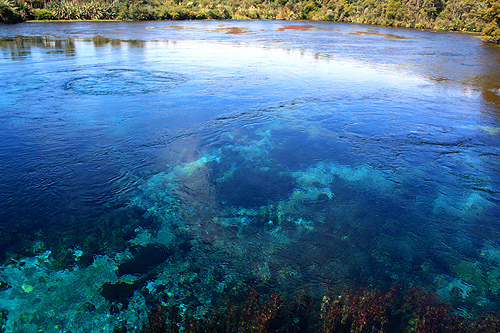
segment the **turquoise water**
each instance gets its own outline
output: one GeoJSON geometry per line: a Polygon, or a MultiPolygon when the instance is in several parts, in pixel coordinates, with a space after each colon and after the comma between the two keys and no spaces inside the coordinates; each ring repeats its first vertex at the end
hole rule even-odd
{"type": "Polygon", "coordinates": [[[319,295],[325,285],[334,290],[353,284],[385,288],[397,282],[401,287],[422,286],[437,293],[441,299],[452,302],[464,314],[498,309],[500,302],[499,183],[500,139],[500,49],[471,35],[327,23],[292,23],[305,29],[290,29],[288,22],[189,22],[30,23],[0,27],[0,215],[0,294],[1,322],[8,332],[113,332],[115,327],[138,328],[146,316],[147,305],[160,297],[180,306],[185,313],[202,315],[223,295],[246,290],[247,286],[290,293],[306,288],[319,295]]]}

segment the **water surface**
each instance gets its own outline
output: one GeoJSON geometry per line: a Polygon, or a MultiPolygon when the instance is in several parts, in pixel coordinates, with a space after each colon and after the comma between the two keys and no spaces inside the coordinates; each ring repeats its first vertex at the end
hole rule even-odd
{"type": "Polygon", "coordinates": [[[132,331],[145,319],[146,302],[164,296],[188,312],[202,314],[222,295],[252,286],[291,293],[306,287],[320,295],[324,283],[337,290],[353,283],[384,288],[393,284],[425,287],[469,313],[498,309],[500,292],[499,196],[500,98],[500,50],[471,35],[328,23],[246,22],[168,22],[30,23],[0,27],[0,143],[0,239],[2,270],[0,307],[5,310],[2,321],[10,332],[111,331],[122,324],[132,331]]]}

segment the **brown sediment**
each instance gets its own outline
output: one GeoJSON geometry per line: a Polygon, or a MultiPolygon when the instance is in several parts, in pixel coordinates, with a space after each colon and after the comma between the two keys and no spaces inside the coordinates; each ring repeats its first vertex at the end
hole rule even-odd
{"type": "Polygon", "coordinates": [[[277,29],[277,31],[292,30],[305,30],[310,29],[314,27],[313,25],[288,25],[282,28],[277,29]]]}
{"type": "Polygon", "coordinates": [[[356,32],[348,34],[351,35],[363,35],[376,36],[380,36],[385,38],[400,39],[407,39],[409,38],[394,35],[388,34],[383,34],[376,32],[356,32]]]}
{"type": "Polygon", "coordinates": [[[214,30],[217,31],[225,31],[226,34],[234,34],[234,35],[246,33],[247,31],[247,29],[245,28],[239,28],[233,27],[235,28],[218,28],[214,30]]]}
{"type": "Polygon", "coordinates": [[[170,25],[167,27],[181,30],[185,29],[186,28],[182,26],[170,25]]]}

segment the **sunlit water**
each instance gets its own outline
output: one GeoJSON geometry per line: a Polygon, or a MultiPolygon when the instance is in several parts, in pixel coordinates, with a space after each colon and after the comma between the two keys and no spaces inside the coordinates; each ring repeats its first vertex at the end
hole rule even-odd
{"type": "Polygon", "coordinates": [[[336,290],[353,283],[386,288],[396,282],[402,287],[423,286],[459,306],[463,313],[497,309],[500,304],[500,227],[499,223],[500,145],[500,48],[482,43],[477,36],[327,23],[293,23],[305,27],[299,30],[285,22],[206,22],[76,23],[32,23],[0,27],[0,205],[1,289],[0,294],[1,322],[9,332],[111,331],[122,324],[130,330],[144,322],[147,301],[163,297],[188,312],[202,314],[222,295],[252,286],[292,293],[305,287],[319,294],[325,284],[336,290]]]}

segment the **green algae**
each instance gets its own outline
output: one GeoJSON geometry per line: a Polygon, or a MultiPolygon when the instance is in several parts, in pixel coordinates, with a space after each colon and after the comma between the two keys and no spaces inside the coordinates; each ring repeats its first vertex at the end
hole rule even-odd
{"type": "Polygon", "coordinates": [[[142,296],[134,295],[136,306],[132,307],[127,311],[113,315],[109,314],[110,304],[97,292],[102,284],[119,281],[115,273],[118,268],[118,263],[123,259],[118,256],[114,258],[103,256],[95,259],[92,265],[85,268],[76,268],[69,270],[53,270],[48,267],[51,260],[50,250],[36,257],[26,258],[20,261],[18,265],[11,264],[2,268],[1,276],[11,287],[1,292],[0,307],[8,312],[7,316],[6,329],[10,332],[55,332],[61,328],[77,331],[83,329],[87,329],[96,332],[107,332],[112,330],[117,322],[126,319],[130,328],[137,327],[140,323],[137,314],[141,312],[139,305],[144,302],[142,296]]]}

